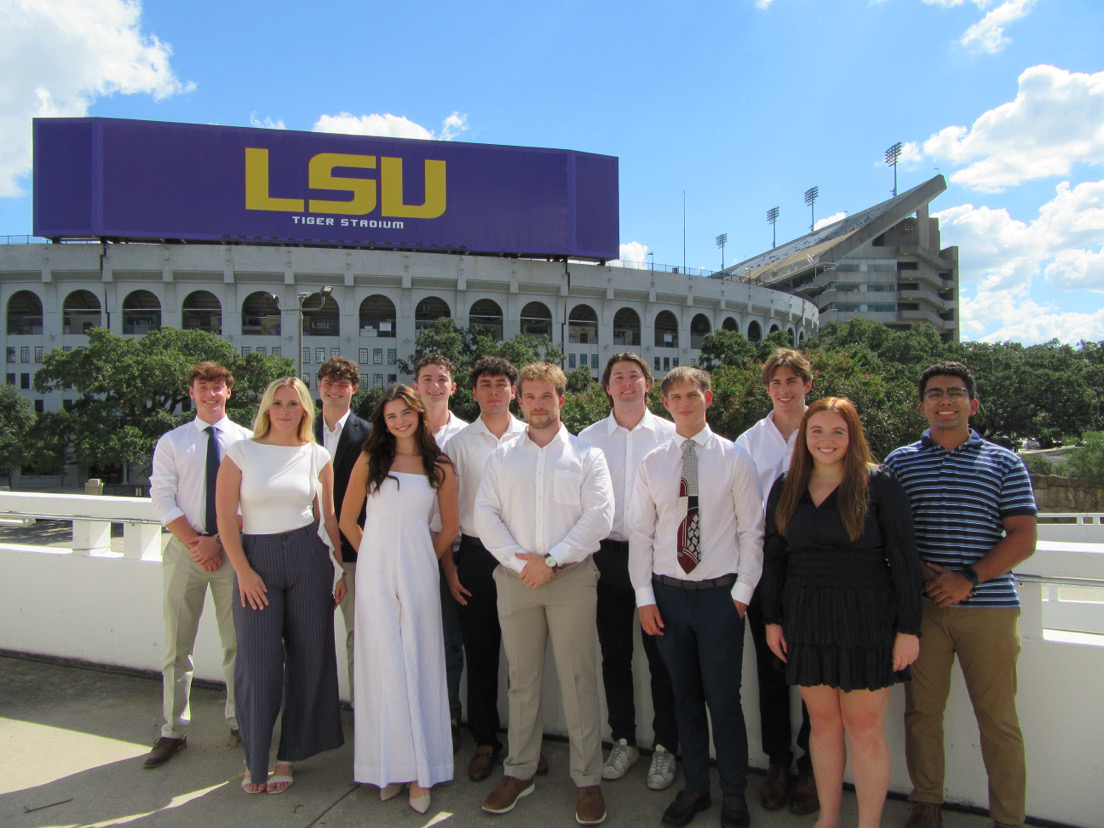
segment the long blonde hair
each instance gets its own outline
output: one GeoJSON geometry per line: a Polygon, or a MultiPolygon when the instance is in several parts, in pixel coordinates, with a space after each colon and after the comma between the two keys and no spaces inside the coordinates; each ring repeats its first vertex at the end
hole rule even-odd
{"type": "Polygon", "coordinates": [[[298,377],[286,376],[273,381],[267,387],[260,402],[253,424],[254,439],[260,439],[268,434],[271,424],[269,410],[273,404],[275,395],[280,388],[291,387],[296,391],[301,406],[302,414],[298,430],[298,437],[301,442],[314,442],[313,425],[315,414],[313,401],[305,384],[298,377]]]}
{"type": "Polygon", "coordinates": [[[786,528],[807,488],[814,464],[806,439],[809,419],[816,414],[825,411],[836,413],[845,421],[848,429],[849,445],[843,461],[843,477],[838,487],[837,502],[843,523],[852,542],[862,535],[869,502],[869,476],[871,468],[876,468],[854,404],[848,398],[828,397],[814,402],[807,410],[801,422],[791,463],[775,513],[779,533],[785,536],[786,528]]]}

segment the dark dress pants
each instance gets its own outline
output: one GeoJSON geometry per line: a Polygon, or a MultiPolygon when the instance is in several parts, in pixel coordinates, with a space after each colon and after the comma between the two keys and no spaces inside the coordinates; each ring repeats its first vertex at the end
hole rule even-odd
{"type": "Polygon", "coordinates": [[[659,649],[672,680],[687,792],[700,794],[709,793],[709,726],[712,721],[714,747],[722,795],[726,797],[744,796],[747,784],[748,754],[746,729],[740,699],[744,629],[744,623],[733,602],[730,586],[690,591],[652,581],[658,609],[664,624],[663,635],[657,637],[659,649]]]}
{"type": "MultiPolygon", "coordinates": [[[[602,674],[612,740],[625,739],[629,745],[636,745],[635,697],[632,667],[635,631],[639,624],[635,594],[628,573],[628,543],[605,539],[593,557],[600,574],[597,589],[597,630],[602,656],[602,674]]],[[[641,635],[649,666],[653,715],[653,747],[660,745],[674,753],[679,748],[671,681],[653,636],[641,635]]]]}
{"type": "Polygon", "coordinates": [[[490,745],[497,754],[503,748],[498,735],[500,724],[498,705],[498,684],[501,637],[497,599],[497,588],[492,574],[499,563],[477,538],[463,534],[456,557],[459,581],[471,593],[465,605],[457,605],[467,667],[467,721],[470,732],[477,746],[490,745]]]}
{"type": "Polygon", "coordinates": [[[440,568],[440,596],[442,612],[442,623],[445,652],[446,681],[451,719],[460,722],[462,713],[460,686],[464,664],[464,644],[458,616],[459,605],[452,596],[443,568],[440,568]]]}
{"type": "MultiPolygon", "coordinates": [[[[770,765],[782,765],[788,768],[793,760],[790,697],[790,688],[786,681],[784,665],[770,649],[766,641],[765,623],[762,612],[760,594],[757,589],[745,615],[755,649],[759,697],[762,749],[768,755],[770,765]]],[[[802,752],[796,761],[799,772],[812,773],[812,765],[809,750],[810,721],[807,708],[802,701],[802,721],[797,738],[797,746],[802,752]]]]}

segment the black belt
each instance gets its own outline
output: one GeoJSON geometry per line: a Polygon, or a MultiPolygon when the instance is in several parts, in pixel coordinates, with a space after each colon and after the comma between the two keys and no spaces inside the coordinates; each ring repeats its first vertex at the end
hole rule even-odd
{"type": "Polygon", "coordinates": [[[629,543],[626,541],[621,541],[608,538],[603,540],[599,543],[602,549],[622,554],[627,555],[629,551],[629,543]]]}
{"type": "Polygon", "coordinates": [[[736,573],[730,573],[717,578],[701,580],[686,580],[653,573],[653,581],[663,585],[672,587],[686,591],[698,591],[710,589],[730,587],[736,582],[738,577],[736,573]]]}

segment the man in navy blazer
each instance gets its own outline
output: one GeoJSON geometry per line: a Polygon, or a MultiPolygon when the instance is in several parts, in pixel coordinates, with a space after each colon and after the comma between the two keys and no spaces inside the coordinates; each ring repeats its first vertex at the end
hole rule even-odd
{"type": "MultiPolygon", "coordinates": [[[[322,401],[322,416],[315,418],[315,438],[329,452],[334,468],[334,504],[336,512],[340,513],[351,472],[371,428],[370,424],[350,411],[351,401],[359,386],[359,371],[357,365],[349,359],[340,356],[331,358],[318,367],[317,386],[322,401]]],[[[353,683],[354,627],[355,607],[355,573],[357,550],[342,536],[342,556],[348,590],[340,606],[345,624],[351,702],[353,683]]],[[[365,514],[364,504],[361,504],[359,523],[363,526],[365,514]]]]}

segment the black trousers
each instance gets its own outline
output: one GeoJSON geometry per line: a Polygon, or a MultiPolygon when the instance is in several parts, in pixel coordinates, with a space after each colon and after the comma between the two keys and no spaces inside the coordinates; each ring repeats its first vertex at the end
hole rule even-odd
{"type": "MultiPolygon", "coordinates": [[[[597,630],[602,656],[602,674],[608,711],[608,720],[613,740],[625,739],[629,745],[636,745],[635,693],[632,669],[635,631],[639,624],[634,590],[628,576],[628,543],[608,539],[601,542],[601,549],[592,556],[600,574],[597,589],[597,630]]],[[[673,753],[678,750],[678,733],[675,715],[675,702],[671,682],[654,637],[642,634],[644,650],[648,660],[653,711],[653,748],[659,744],[673,753]]]]}
{"type": "Polygon", "coordinates": [[[477,538],[462,534],[460,545],[455,557],[460,583],[471,592],[466,605],[457,605],[467,669],[467,723],[473,739],[478,746],[491,745],[496,753],[501,750],[502,744],[498,738],[500,719],[498,707],[498,683],[501,634],[497,601],[497,589],[492,575],[499,562],[477,538]]]}
{"type": "Polygon", "coordinates": [[[728,586],[691,591],[653,581],[654,594],[665,629],[657,642],[672,679],[676,702],[676,713],[682,750],[685,790],[698,794],[709,793],[709,731],[712,723],[712,735],[721,791],[724,797],[744,796],[747,784],[748,758],[747,737],[740,696],[744,634],[744,623],[735,606],[728,586]]]}
{"type": "MultiPolygon", "coordinates": [[[[784,666],[767,645],[759,590],[753,596],[746,615],[755,650],[758,683],[762,749],[767,754],[770,765],[782,765],[789,767],[794,755],[791,749],[792,735],[790,704],[790,688],[786,681],[784,666]]],[[[798,770],[807,773],[813,772],[809,748],[810,722],[807,708],[802,701],[802,721],[797,737],[797,746],[802,752],[797,759],[798,770]]]]}

